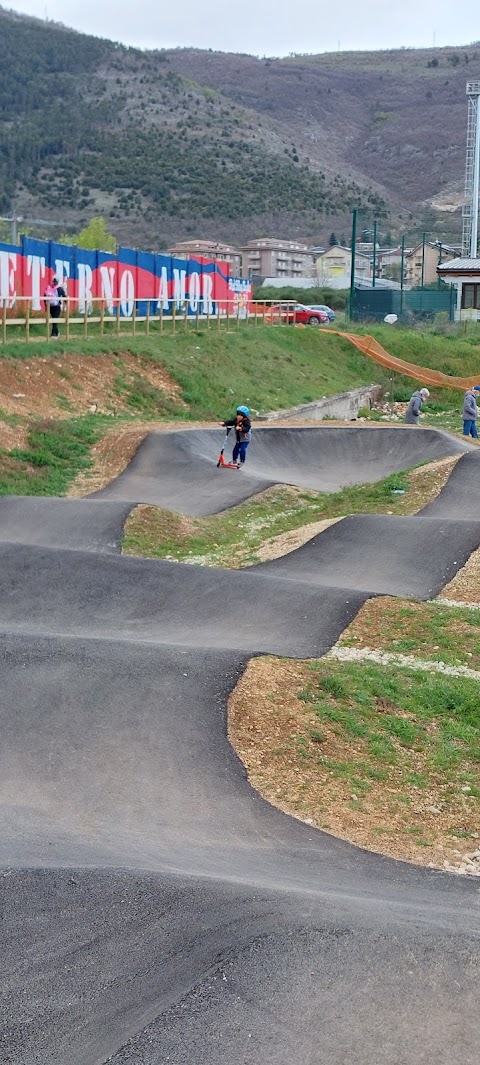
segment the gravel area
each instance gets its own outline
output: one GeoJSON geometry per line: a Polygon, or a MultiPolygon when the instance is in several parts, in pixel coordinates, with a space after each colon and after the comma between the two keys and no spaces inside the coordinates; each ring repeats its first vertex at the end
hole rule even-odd
{"type": "Polygon", "coordinates": [[[449,601],[452,606],[454,602],[457,606],[471,605],[478,606],[480,603],[480,548],[473,552],[465,565],[456,575],[453,579],[442,591],[441,602],[449,601]]]}
{"type": "Polygon", "coordinates": [[[398,653],[381,651],[369,648],[353,648],[336,646],[323,657],[343,661],[373,661],[379,664],[394,664],[398,666],[429,672],[436,672],[458,677],[462,676],[480,680],[480,672],[465,666],[451,666],[441,661],[419,659],[411,655],[405,655],[398,653]]]}

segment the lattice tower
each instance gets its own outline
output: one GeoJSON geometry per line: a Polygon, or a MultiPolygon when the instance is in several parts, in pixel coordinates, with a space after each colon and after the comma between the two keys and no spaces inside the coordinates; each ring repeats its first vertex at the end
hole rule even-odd
{"type": "Polygon", "coordinates": [[[466,91],[468,98],[468,111],[465,176],[465,201],[462,209],[463,227],[462,237],[463,255],[476,259],[478,248],[479,183],[480,171],[480,81],[467,82],[466,91]]]}

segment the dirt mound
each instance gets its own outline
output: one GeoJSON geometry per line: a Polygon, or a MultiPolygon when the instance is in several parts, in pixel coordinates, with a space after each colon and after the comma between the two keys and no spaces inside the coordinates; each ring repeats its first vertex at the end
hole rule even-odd
{"type": "Polygon", "coordinates": [[[12,425],[0,418],[0,449],[8,451],[17,448],[24,448],[26,441],[26,432],[25,428],[19,425],[12,425]]]}
{"type": "Polygon", "coordinates": [[[131,409],[131,397],[141,380],[181,406],[180,388],[163,368],[139,359],[127,352],[110,355],[87,356],[67,353],[54,356],[32,358],[24,361],[0,359],[0,408],[4,413],[24,416],[35,415],[58,418],[95,411],[109,413],[131,409]]]}

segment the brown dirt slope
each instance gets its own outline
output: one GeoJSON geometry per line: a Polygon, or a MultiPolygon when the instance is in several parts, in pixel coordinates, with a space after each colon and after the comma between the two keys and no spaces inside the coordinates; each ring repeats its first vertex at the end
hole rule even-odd
{"type": "Polygon", "coordinates": [[[59,357],[54,355],[23,360],[0,359],[0,409],[8,415],[52,417],[57,418],[70,417],[74,414],[84,414],[94,407],[97,412],[113,413],[129,409],[125,392],[119,395],[116,389],[116,381],[120,376],[127,386],[134,384],[135,376],[139,375],[169,398],[174,398],[181,404],[179,397],[180,389],[164,369],[149,363],[142,363],[127,351],[116,355],[85,356],[73,354],[66,354],[59,357]]]}
{"type": "MultiPolygon", "coordinates": [[[[413,782],[407,788],[400,766],[389,766],[389,781],[370,779],[367,794],[355,794],[352,778],[356,764],[366,756],[361,741],[338,734],[335,725],[322,724],[321,746],[317,738],[318,721],[312,708],[298,696],[311,680],[310,664],[263,657],[250,662],[229,700],[229,738],[247,770],[250,782],[268,801],[284,811],[352,843],[395,858],[435,867],[460,867],[466,851],[475,852],[479,846],[478,803],[472,801],[468,791],[456,790],[454,794],[447,794],[441,772],[430,773],[427,787],[418,788],[413,782]],[[334,768],[338,762],[351,765],[351,776],[336,773],[334,768]]],[[[422,776],[426,767],[427,757],[414,751],[412,772],[422,776]]]]}

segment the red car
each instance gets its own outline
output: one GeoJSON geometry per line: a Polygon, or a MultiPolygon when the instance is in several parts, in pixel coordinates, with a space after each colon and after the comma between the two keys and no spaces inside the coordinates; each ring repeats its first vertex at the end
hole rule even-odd
{"type": "Polygon", "coordinates": [[[274,321],[280,319],[286,324],[297,324],[317,326],[329,322],[328,316],[325,312],[300,304],[288,306],[284,304],[280,304],[272,307],[270,310],[274,321]]]}

